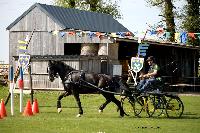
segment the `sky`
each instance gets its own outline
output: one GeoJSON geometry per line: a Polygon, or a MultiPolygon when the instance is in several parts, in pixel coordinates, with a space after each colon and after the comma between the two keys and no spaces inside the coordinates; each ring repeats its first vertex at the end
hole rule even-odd
{"type": "MultiPolygon", "coordinates": [[[[120,8],[120,10],[123,16],[123,19],[119,20],[118,21],[132,32],[139,31],[139,32],[146,31],[144,30],[148,27],[147,23],[152,25],[160,21],[161,18],[158,16],[160,12],[160,10],[154,7],[149,7],[145,0],[122,0],[119,2],[120,8]]],[[[8,63],[9,61],[9,32],[5,30],[8,26],[31,6],[37,2],[38,3],[46,4],[50,5],[52,4],[52,0],[0,0],[0,41],[1,39],[0,47],[0,61],[4,61],[4,63],[8,63]]]]}

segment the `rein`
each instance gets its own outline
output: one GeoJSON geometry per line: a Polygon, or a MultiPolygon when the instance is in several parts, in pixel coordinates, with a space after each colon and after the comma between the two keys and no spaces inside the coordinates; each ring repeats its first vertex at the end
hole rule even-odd
{"type": "MultiPolygon", "coordinates": [[[[111,91],[104,90],[103,88],[100,88],[84,80],[80,80],[83,82],[99,90],[103,92],[109,93],[122,96],[129,96],[126,94],[124,94],[111,91]]],[[[125,89],[120,89],[123,90],[125,89]]],[[[129,95],[132,96],[134,95],[129,95]]]]}
{"type": "MultiPolygon", "coordinates": [[[[80,82],[82,82],[91,87],[98,89],[100,91],[113,94],[123,96],[123,94],[122,93],[119,93],[111,91],[106,90],[102,88],[100,88],[93,84],[86,81],[81,78],[80,78],[79,82],[74,82],[72,80],[72,74],[77,73],[82,71],[75,70],[77,71],[72,71],[65,76],[64,81],[69,81],[66,83],[70,83],[77,84],[78,83],[81,87],[81,83],[80,82]]],[[[105,78],[106,77],[102,76],[106,74],[100,75],[98,74],[99,77],[105,78]]],[[[120,92],[123,92],[121,90],[125,90],[126,89],[121,89],[120,88],[120,92]]]]}

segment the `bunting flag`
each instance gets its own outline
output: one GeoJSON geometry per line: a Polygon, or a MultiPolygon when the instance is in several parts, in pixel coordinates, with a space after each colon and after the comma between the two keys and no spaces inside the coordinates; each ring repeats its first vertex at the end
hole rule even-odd
{"type": "Polygon", "coordinates": [[[180,39],[181,43],[186,44],[187,40],[187,33],[186,32],[182,32],[181,34],[180,32],[180,39]]]}
{"type": "Polygon", "coordinates": [[[20,52],[18,53],[27,53],[29,51],[26,49],[24,50],[22,49],[17,50],[20,52]]]}
{"type": "Polygon", "coordinates": [[[95,36],[95,33],[93,32],[89,32],[88,35],[90,38],[91,38],[95,36]]]}
{"type": "Polygon", "coordinates": [[[125,37],[126,33],[124,32],[117,32],[116,35],[118,35],[122,37],[125,37]]]}
{"type": "Polygon", "coordinates": [[[28,33],[25,38],[25,42],[28,42],[25,44],[28,44],[29,38],[30,40],[28,33]]]}
{"type": "Polygon", "coordinates": [[[195,33],[197,36],[200,41],[200,33],[195,33]]]}
{"type": "Polygon", "coordinates": [[[66,34],[74,36],[75,35],[79,37],[82,37],[86,35],[91,38],[96,37],[100,38],[101,39],[104,37],[102,36],[109,37],[107,36],[115,38],[120,37],[125,38],[123,37],[128,37],[132,36],[133,38],[134,34],[130,32],[120,32],[114,33],[116,32],[112,33],[103,33],[99,32],[83,31],[79,30],[69,31],[60,31],[56,30],[54,31],[48,31],[48,33],[51,33],[53,35],[58,35],[59,33],[60,37],[64,37],[66,34]]]}
{"type": "Polygon", "coordinates": [[[66,32],[60,32],[60,36],[63,37],[65,36],[66,32]]]}
{"type": "Polygon", "coordinates": [[[69,35],[75,35],[75,32],[71,31],[73,32],[68,32],[69,35]]]}
{"type": "Polygon", "coordinates": [[[96,32],[96,35],[99,39],[101,35],[101,33],[100,32],[96,32]]]}
{"type": "Polygon", "coordinates": [[[111,33],[111,35],[110,36],[115,38],[119,36],[115,33],[111,33]]]}
{"type": "MultiPolygon", "coordinates": [[[[51,31],[47,31],[53,35],[60,35],[60,37],[64,37],[66,34],[68,35],[82,37],[84,36],[85,37],[87,36],[92,39],[93,37],[97,37],[101,39],[105,37],[106,37],[109,39],[111,38],[109,37],[116,38],[127,38],[134,37],[138,38],[138,43],[142,43],[142,40],[144,40],[144,37],[147,41],[149,39],[157,41],[170,41],[171,35],[171,33],[169,32],[165,32],[165,29],[163,25],[161,24],[157,26],[156,25],[150,26],[149,25],[150,29],[147,29],[146,32],[138,32],[138,31],[133,33],[129,32],[119,32],[107,33],[95,32],[78,30],[70,29],[70,31],[57,31],[59,30],[51,31]]],[[[188,38],[196,39],[200,39],[200,33],[190,33],[184,32],[178,33],[178,32],[174,34],[175,41],[176,43],[181,44],[186,44],[188,40],[188,38]]],[[[19,39],[18,43],[22,44],[26,44],[26,41],[20,41],[19,39]]],[[[24,47],[20,47],[21,50],[25,50],[24,47]]]]}
{"type": "Polygon", "coordinates": [[[19,42],[20,46],[18,46],[19,51],[18,49],[19,53],[26,53],[27,51],[28,44],[29,38],[29,37],[27,34],[24,40],[18,40],[18,44],[19,42]]]}
{"type": "Polygon", "coordinates": [[[83,36],[83,32],[76,32],[76,34],[78,37],[82,37],[83,36]]]}
{"type": "Polygon", "coordinates": [[[18,40],[18,43],[21,44],[27,44],[27,41],[18,40]]]}
{"type": "Polygon", "coordinates": [[[21,50],[26,50],[27,48],[27,46],[19,46],[17,47],[21,50]]]}
{"type": "Polygon", "coordinates": [[[165,32],[165,40],[169,40],[171,37],[171,33],[169,32],[165,32]]]}
{"type": "Polygon", "coordinates": [[[175,37],[173,38],[175,38],[175,42],[178,43],[180,43],[181,42],[180,37],[180,33],[175,33],[175,37]]]}
{"type": "Polygon", "coordinates": [[[158,35],[159,34],[163,34],[164,33],[164,29],[163,26],[159,25],[161,26],[157,27],[156,31],[158,35]]]}
{"type": "Polygon", "coordinates": [[[195,39],[195,34],[193,33],[188,33],[188,36],[192,38],[193,39],[195,39]]]}
{"type": "Polygon", "coordinates": [[[131,36],[135,36],[131,34],[133,33],[129,32],[125,32],[125,36],[131,36]]]}
{"type": "Polygon", "coordinates": [[[54,35],[58,35],[59,31],[57,30],[56,30],[51,33],[54,35]]]}

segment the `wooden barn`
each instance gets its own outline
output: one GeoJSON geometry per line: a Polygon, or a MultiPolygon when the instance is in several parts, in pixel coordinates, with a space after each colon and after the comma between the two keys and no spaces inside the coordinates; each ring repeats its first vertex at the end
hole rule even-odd
{"type": "MultiPolygon", "coordinates": [[[[9,63],[17,67],[18,58],[20,54],[19,45],[19,40],[24,40],[27,35],[32,36],[27,48],[28,53],[31,57],[30,61],[31,71],[31,84],[33,89],[62,89],[63,87],[59,78],[54,83],[48,82],[47,65],[48,60],[61,60],[78,70],[83,70],[88,72],[103,73],[114,75],[117,74],[127,74],[128,66],[127,62],[130,62],[131,57],[136,56],[138,48],[138,41],[130,34],[129,30],[109,15],[105,14],[60,7],[37,3],[32,6],[7,27],[9,31],[9,63]],[[124,33],[123,37],[120,33],[124,33]]],[[[151,42],[146,40],[147,43],[150,44],[147,54],[155,56],[157,61],[163,68],[164,76],[168,77],[171,81],[172,77],[179,77],[180,80],[175,79],[175,81],[180,82],[185,77],[197,77],[198,73],[198,69],[199,47],[191,47],[168,43],[151,42]],[[173,66],[173,62],[176,62],[176,66],[173,66]]],[[[25,87],[28,87],[30,82],[30,76],[25,75],[25,87]]]]}

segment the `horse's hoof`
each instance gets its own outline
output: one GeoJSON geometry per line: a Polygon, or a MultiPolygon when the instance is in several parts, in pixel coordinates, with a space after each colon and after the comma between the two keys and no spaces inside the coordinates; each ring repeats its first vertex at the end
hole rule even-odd
{"type": "Polygon", "coordinates": [[[125,115],[120,115],[121,118],[125,117],[123,116],[125,115]]]}
{"type": "Polygon", "coordinates": [[[81,114],[79,114],[75,117],[81,117],[81,114]]]}
{"type": "Polygon", "coordinates": [[[123,116],[127,113],[120,113],[120,116],[123,117],[125,117],[123,116]]]}
{"type": "Polygon", "coordinates": [[[62,112],[62,108],[57,108],[58,113],[62,112]]]}
{"type": "Polygon", "coordinates": [[[102,113],[103,111],[104,110],[99,110],[99,113],[102,113]]]}

